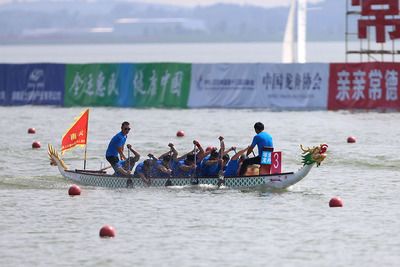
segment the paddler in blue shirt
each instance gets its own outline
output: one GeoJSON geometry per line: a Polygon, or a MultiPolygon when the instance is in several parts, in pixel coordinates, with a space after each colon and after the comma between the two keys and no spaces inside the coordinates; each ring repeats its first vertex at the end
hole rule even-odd
{"type": "Polygon", "coordinates": [[[225,177],[234,177],[238,176],[239,169],[242,162],[243,162],[244,158],[243,154],[248,150],[248,147],[239,151],[231,158],[226,167],[224,174],[225,177]]]}
{"type": "Polygon", "coordinates": [[[248,166],[252,164],[260,164],[261,162],[261,154],[264,146],[265,147],[269,147],[273,148],[273,143],[272,136],[266,132],[264,132],[264,127],[263,123],[259,122],[258,122],[256,123],[255,123],[254,127],[256,134],[254,137],[252,142],[247,151],[246,156],[253,152],[254,147],[257,145],[258,151],[258,156],[252,158],[248,158],[244,160],[241,166],[239,173],[240,177],[244,175],[246,171],[248,166]]]}
{"type": "Polygon", "coordinates": [[[123,175],[129,175],[132,170],[137,162],[138,162],[140,158],[140,154],[134,149],[132,147],[130,144],[127,144],[127,148],[134,154],[134,157],[130,156],[127,160],[121,160],[117,163],[117,167],[118,171],[116,171],[114,175],[118,175],[116,176],[123,175]],[[122,167],[122,171],[121,169],[122,167]]]}
{"type": "Polygon", "coordinates": [[[201,165],[201,172],[202,176],[207,177],[216,177],[223,166],[223,162],[222,157],[220,157],[224,152],[224,144],[223,139],[225,139],[221,136],[219,137],[220,143],[220,152],[213,148],[211,151],[210,155],[205,157],[202,162],[201,165]]]}
{"type": "Polygon", "coordinates": [[[152,159],[146,159],[144,162],[140,163],[137,165],[134,173],[134,177],[139,178],[147,185],[149,186],[151,183],[151,174],[152,166],[154,162],[152,159]]]}
{"type": "Polygon", "coordinates": [[[125,160],[127,159],[124,154],[123,152],[125,143],[127,139],[127,135],[131,129],[130,126],[129,122],[126,121],[122,123],[121,127],[121,131],[114,136],[109,143],[106,153],[106,159],[111,165],[116,173],[120,172],[124,175],[128,175],[130,174],[130,170],[126,171],[122,169],[119,163],[120,160],[118,156],[120,156],[121,160],[125,160]]]}

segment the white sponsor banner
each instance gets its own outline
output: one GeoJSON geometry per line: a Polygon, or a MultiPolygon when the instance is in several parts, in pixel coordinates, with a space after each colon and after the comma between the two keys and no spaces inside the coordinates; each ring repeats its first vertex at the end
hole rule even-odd
{"type": "Polygon", "coordinates": [[[260,82],[261,80],[259,96],[262,100],[264,107],[286,108],[299,109],[327,109],[329,74],[329,64],[259,64],[260,82]]]}
{"type": "Polygon", "coordinates": [[[192,72],[191,87],[189,96],[188,107],[192,108],[211,107],[238,108],[277,108],[300,109],[326,109],[327,105],[327,97],[329,70],[329,64],[192,64],[192,72]]]}
{"type": "Polygon", "coordinates": [[[207,107],[241,107],[245,108],[250,106],[256,96],[256,89],[258,64],[192,64],[192,73],[190,93],[189,94],[188,107],[192,108],[207,107]]]}

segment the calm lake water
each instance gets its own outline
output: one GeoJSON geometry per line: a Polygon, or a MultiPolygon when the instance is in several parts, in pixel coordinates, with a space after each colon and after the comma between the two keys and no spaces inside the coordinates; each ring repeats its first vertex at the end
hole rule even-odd
{"type": "MultiPolygon", "coordinates": [[[[321,167],[313,169],[303,181],[284,192],[242,192],[235,190],[142,189],[118,190],[82,187],[82,196],[69,197],[67,193],[70,182],[64,180],[56,168],[49,165],[45,146],[48,142],[59,148],[62,135],[83,108],[26,107],[0,107],[1,118],[0,171],[0,266],[282,266],[396,266],[400,260],[400,230],[399,174],[400,158],[398,154],[399,113],[361,113],[314,111],[310,112],[271,112],[263,110],[183,110],[92,108],[90,114],[88,156],[88,168],[100,168],[107,142],[118,130],[123,119],[132,122],[134,130],[127,139],[142,155],[164,153],[169,142],[175,143],[179,153],[191,150],[191,140],[197,139],[205,146],[218,144],[217,136],[225,135],[227,145],[247,146],[254,134],[252,126],[255,121],[264,121],[267,131],[273,135],[276,149],[282,151],[284,171],[295,171],[301,164],[299,144],[310,146],[326,142],[329,146],[328,157],[321,167]],[[112,224],[117,230],[117,238],[106,240],[98,238],[99,229],[105,224],[112,224]],[[328,208],[328,201],[335,196],[342,197],[344,208],[328,208]],[[30,147],[34,140],[40,140],[43,148],[33,151],[30,147]],[[357,144],[347,144],[346,138],[350,135],[357,136],[357,144]],[[184,138],[175,138],[175,133],[182,129],[187,133],[184,138]],[[37,133],[33,135],[26,134],[29,127],[36,127],[37,133]]],[[[65,155],[65,161],[72,168],[82,168],[83,150],[78,148],[65,155]]]]}
{"type": "MultiPolygon", "coordinates": [[[[48,142],[60,148],[61,137],[84,108],[24,107],[0,107],[0,154],[0,266],[397,266],[400,261],[400,159],[398,145],[400,113],[307,111],[289,111],[204,109],[196,110],[91,108],[89,125],[88,168],[98,169],[105,162],[104,155],[109,140],[119,129],[122,121],[127,120],[134,124],[128,140],[143,156],[152,153],[157,155],[166,151],[168,142],[174,142],[180,154],[192,149],[192,139],[198,139],[204,147],[218,144],[218,135],[224,135],[227,146],[246,147],[254,134],[252,126],[257,121],[264,122],[267,131],[273,135],[276,149],[283,152],[283,171],[296,171],[301,165],[299,144],[310,146],[325,143],[329,144],[328,157],[319,168],[314,168],[305,179],[288,190],[280,192],[242,192],[237,190],[147,189],[118,190],[82,187],[82,196],[69,197],[67,191],[71,183],[63,179],[56,168],[49,165],[46,149],[48,142]],[[98,232],[105,223],[116,227],[117,235],[115,239],[99,239],[98,232]],[[328,201],[337,195],[344,200],[344,208],[328,208],[328,201]],[[32,150],[31,143],[36,140],[42,143],[42,149],[32,150]],[[351,134],[357,138],[357,143],[349,144],[345,141],[351,134]],[[186,134],[182,139],[175,136],[177,130],[184,130],[186,134]],[[27,135],[28,127],[36,127],[36,135],[27,135]]],[[[281,62],[280,44],[254,44],[119,45],[39,46],[0,46],[0,62],[60,62],[73,63],[98,62],[281,62]]],[[[315,62],[344,61],[344,43],[311,43],[307,60],[315,62]]],[[[72,168],[83,168],[83,150],[78,148],[65,154],[65,162],[72,168]]]]}

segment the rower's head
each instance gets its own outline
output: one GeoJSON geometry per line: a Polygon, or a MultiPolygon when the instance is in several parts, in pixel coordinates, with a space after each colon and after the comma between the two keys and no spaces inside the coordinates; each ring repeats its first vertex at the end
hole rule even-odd
{"type": "Polygon", "coordinates": [[[123,135],[127,135],[131,129],[130,126],[129,122],[125,121],[124,121],[121,126],[121,131],[125,134],[123,135]]]}
{"type": "Polygon", "coordinates": [[[259,133],[263,131],[264,129],[264,124],[260,122],[256,122],[254,125],[255,132],[258,134],[259,133]]]}
{"type": "Polygon", "coordinates": [[[168,165],[172,157],[170,156],[172,155],[165,155],[162,159],[163,166],[164,165],[168,165]]]}
{"type": "Polygon", "coordinates": [[[145,160],[144,160],[143,164],[144,168],[149,169],[151,168],[152,164],[152,160],[151,159],[147,159],[145,160]]]}
{"type": "Polygon", "coordinates": [[[186,156],[185,163],[186,164],[190,165],[190,164],[194,163],[194,154],[189,154],[186,156]]]}
{"type": "Polygon", "coordinates": [[[219,154],[217,150],[215,149],[213,149],[210,154],[210,159],[214,159],[218,158],[219,154]]]}

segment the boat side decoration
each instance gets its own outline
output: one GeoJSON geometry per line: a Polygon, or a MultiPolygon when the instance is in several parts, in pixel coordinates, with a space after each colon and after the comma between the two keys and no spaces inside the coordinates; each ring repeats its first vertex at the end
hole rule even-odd
{"type": "MultiPolygon", "coordinates": [[[[163,178],[153,177],[148,180],[144,181],[140,178],[132,177],[125,177],[110,175],[103,171],[87,170],[69,170],[67,166],[53,146],[48,144],[48,154],[52,165],[57,166],[60,173],[63,177],[74,182],[85,185],[94,186],[116,188],[151,187],[182,186],[213,186],[218,189],[221,182],[221,177],[193,177],[189,178],[175,177],[163,178]]],[[[311,148],[304,148],[301,144],[303,166],[298,171],[275,174],[253,176],[233,177],[222,177],[223,181],[223,186],[228,188],[265,190],[278,189],[284,189],[297,183],[307,176],[314,165],[318,166],[323,162],[326,157],[326,152],[328,147],[326,144],[322,144],[311,148]]]]}

